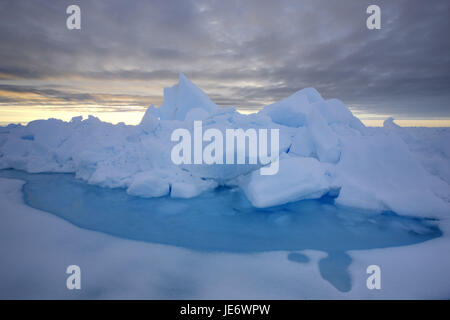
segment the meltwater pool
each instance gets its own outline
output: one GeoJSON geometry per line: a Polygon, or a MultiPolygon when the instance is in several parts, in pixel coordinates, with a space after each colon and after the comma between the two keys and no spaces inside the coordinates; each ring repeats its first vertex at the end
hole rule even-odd
{"type": "Polygon", "coordinates": [[[78,179],[72,174],[47,173],[31,174],[15,170],[0,170],[0,177],[24,180],[23,195],[27,205],[53,214],[66,220],[79,227],[109,234],[118,237],[160,244],[176,246],[198,251],[209,252],[251,253],[276,250],[288,251],[287,258],[294,262],[301,263],[308,263],[308,258],[297,251],[308,249],[324,251],[329,255],[319,262],[321,276],[343,292],[351,289],[351,281],[347,269],[352,259],[345,253],[350,250],[361,250],[408,245],[425,241],[440,236],[441,232],[433,220],[399,216],[392,212],[375,213],[363,210],[336,206],[332,198],[327,197],[317,200],[302,201],[265,209],[254,208],[239,189],[221,188],[192,199],[175,199],[168,197],[146,199],[128,195],[124,189],[113,189],[90,185],[78,179]]]}

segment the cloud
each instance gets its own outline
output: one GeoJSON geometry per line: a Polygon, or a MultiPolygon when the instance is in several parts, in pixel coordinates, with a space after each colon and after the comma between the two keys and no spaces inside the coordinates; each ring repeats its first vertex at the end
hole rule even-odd
{"type": "MultiPolygon", "coordinates": [[[[448,36],[450,3],[446,0],[428,2],[417,0],[378,1],[358,0],[335,1],[317,0],[280,0],[216,1],[212,0],[144,1],[97,0],[93,1],[3,1],[0,5],[0,82],[4,85],[24,85],[16,81],[35,80],[45,82],[47,87],[34,94],[70,104],[89,102],[121,106],[125,103],[135,103],[143,106],[162,101],[162,87],[176,81],[178,72],[182,71],[203,88],[217,103],[236,106],[250,110],[287,96],[304,87],[315,87],[327,98],[336,97],[360,112],[399,115],[406,117],[450,116],[450,62],[448,56],[450,41],[448,36]],[[65,23],[67,5],[76,3],[81,7],[82,27],[80,31],[66,30],[65,23]],[[371,4],[379,4],[382,14],[382,29],[375,31],[366,29],[366,8],[371,4]],[[62,92],[55,87],[61,80],[77,82],[76,89],[62,92]],[[130,93],[124,93],[120,87],[129,89],[130,93]]],[[[4,96],[2,102],[9,103],[10,97],[4,96]]]]}
{"type": "Polygon", "coordinates": [[[105,112],[129,111],[144,110],[138,106],[145,106],[147,101],[155,97],[147,96],[142,96],[122,94],[114,94],[96,93],[94,94],[73,92],[73,89],[60,86],[58,89],[54,89],[42,87],[28,86],[0,85],[0,106],[17,106],[22,107],[37,106],[43,109],[60,110],[60,111],[96,107],[105,112]]]}

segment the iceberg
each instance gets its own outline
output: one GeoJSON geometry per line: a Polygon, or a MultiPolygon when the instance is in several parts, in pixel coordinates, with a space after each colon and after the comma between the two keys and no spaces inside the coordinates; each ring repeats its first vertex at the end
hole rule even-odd
{"type": "Polygon", "coordinates": [[[445,154],[430,147],[429,138],[426,143],[397,125],[391,119],[386,121],[384,128],[366,128],[342,102],[336,99],[325,100],[314,88],[306,88],[253,114],[242,114],[232,107],[218,107],[205,93],[181,73],[177,84],[164,90],[164,103],[159,107],[149,106],[139,125],[110,124],[91,116],[87,119],[76,117],[69,122],[53,119],[32,121],[25,126],[11,125],[0,128],[0,169],[12,168],[32,173],[45,172],[70,172],[88,183],[111,188],[125,188],[129,194],[141,197],[157,197],[190,198],[221,186],[241,188],[252,204],[257,207],[268,207],[305,199],[315,199],[332,193],[337,204],[383,211],[390,210],[399,214],[442,218],[448,214],[450,194],[448,163],[450,152],[446,143],[439,141],[447,146],[445,154]],[[174,164],[171,160],[171,149],[175,144],[170,138],[174,129],[183,128],[193,133],[195,121],[202,121],[205,131],[211,127],[224,133],[228,129],[279,129],[279,172],[272,176],[261,176],[258,171],[263,164],[203,164],[174,164]]]}

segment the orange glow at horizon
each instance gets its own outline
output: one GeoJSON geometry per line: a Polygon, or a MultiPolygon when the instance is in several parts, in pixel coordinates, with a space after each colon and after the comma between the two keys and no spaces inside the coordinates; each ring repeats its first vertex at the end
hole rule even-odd
{"type": "MultiPolygon", "coordinates": [[[[79,108],[64,110],[64,105],[57,108],[47,107],[36,108],[36,106],[26,106],[0,107],[0,125],[5,125],[11,123],[19,123],[24,125],[33,120],[54,118],[66,121],[70,121],[72,117],[79,116],[86,118],[90,115],[97,117],[103,121],[115,124],[122,122],[129,125],[135,125],[139,123],[145,111],[145,107],[139,106],[129,106],[129,110],[125,111],[115,111],[112,107],[109,111],[107,107],[101,106],[79,106],[79,108]]],[[[408,127],[450,127],[450,119],[443,118],[441,119],[395,119],[395,123],[401,126],[408,127]]],[[[388,116],[382,118],[378,115],[373,115],[367,118],[360,116],[359,117],[365,126],[378,127],[383,126],[383,122],[388,116]]],[[[259,110],[237,109],[241,114],[249,114],[257,112],[259,110]]]]}

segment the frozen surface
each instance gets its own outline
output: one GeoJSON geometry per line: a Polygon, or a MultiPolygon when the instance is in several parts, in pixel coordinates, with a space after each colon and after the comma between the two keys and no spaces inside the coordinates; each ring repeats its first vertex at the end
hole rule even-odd
{"type": "Polygon", "coordinates": [[[54,119],[33,121],[26,126],[12,125],[0,128],[0,169],[17,169],[0,171],[0,245],[0,298],[203,298],[207,299],[390,298],[450,298],[449,216],[450,188],[450,128],[401,128],[390,118],[381,129],[365,127],[339,99],[325,99],[313,88],[304,89],[251,115],[240,114],[232,107],[220,108],[182,74],[179,83],[166,90],[162,107],[150,106],[138,126],[113,125],[92,117],[84,120],[78,116],[68,123],[54,119]],[[192,133],[194,120],[203,121],[203,129],[214,128],[224,132],[227,128],[280,129],[279,173],[272,176],[259,175],[259,165],[174,165],[170,158],[172,131],[179,128],[186,128],[192,133]],[[65,268],[75,263],[83,269],[82,291],[70,291],[65,288],[65,268]],[[382,290],[368,290],[366,268],[373,264],[380,265],[382,272],[382,290]]]}
{"type": "Polygon", "coordinates": [[[16,178],[26,181],[23,190],[25,203],[33,207],[59,216],[81,227],[104,232],[122,237],[157,243],[174,245],[201,251],[234,252],[254,252],[276,250],[295,250],[314,249],[330,252],[343,252],[354,249],[375,248],[409,244],[424,241],[441,235],[435,221],[424,219],[398,216],[391,212],[379,213],[345,207],[334,206],[333,198],[323,198],[319,200],[299,201],[280,206],[262,209],[254,208],[238,188],[220,188],[191,199],[173,199],[169,197],[145,198],[130,196],[122,189],[110,189],[89,185],[77,179],[71,174],[30,174],[12,170],[0,171],[0,177],[16,178]]]}
{"type": "MultiPolygon", "coordinates": [[[[351,251],[346,255],[317,250],[269,251],[249,253],[194,251],[177,247],[123,239],[79,228],[57,217],[25,205],[22,199],[22,181],[0,178],[0,220],[0,251],[2,255],[0,262],[0,298],[43,299],[53,298],[74,299],[139,299],[143,298],[174,299],[353,299],[413,298],[432,299],[450,297],[449,257],[446,253],[450,245],[448,220],[441,221],[440,226],[445,231],[442,237],[414,245],[391,248],[351,251]],[[350,291],[340,291],[325,278],[335,279],[336,275],[329,273],[333,261],[349,270],[344,276],[351,284],[350,291]],[[69,291],[65,287],[67,265],[78,264],[82,271],[82,289],[69,291]],[[366,267],[372,264],[380,265],[382,269],[382,290],[368,290],[366,286],[366,267]]],[[[358,220],[347,216],[333,217],[325,212],[316,222],[322,221],[329,227],[328,218],[361,224],[358,220]]],[[[396,227],[391,226],[381,234],[393,237],[389,230],[396,230],[408,238],[407,231],[401,231],[408,219],[399,218],[400,225],[396,227]]],[[[280,219],[271,224],[288,225],[290,220],[280,219]]],[[[307,220],[318,219],[307,213],[307,220]]],[[[383,217],[379,216],[376,221],[383,224],[383,217]]],[[[99,189],[100,195],[111,190],[99,189]]],[[[366,226],[365,230],[370,230],[374,227],[366,226]]]]}
{"type": "Polygon", "coordinates": [[[241,179],[240,185],[247,197],[254,206],[261,208],[273,206],[282,203],[288,203],[301,200],[310,199],[318,199],[333,190],[331,183],[331,169],[333,169],[313,158],[285,157],[280,160],[279,171],[276,175],[260,175],[258,171],[254,171],[241,179]]]}
{"type": "Polygon", "coordinates": [[[399,128],[392,120],[388,120],[384,128],[367,128],[337,99],[324,100],[314,88],[304,89],[251,115],[240,114],[232,107],[220,108],[209,99],[206,94],[181,74],[178,84],[164,90],[164,104],[158,108],[150,105],[139,126],[111,125],[93,117],[83,120],[79,116],[68,123],[56,119],[32,121],[26,126],[11,125],[0,129],[0,169],[10,168],[34,172],[70,172],[86,182],[104,187],[123,187],[129,194],[144,197],[169,196],[175,198],[192,198],[221,186],[240,186],[255,207],[275,206],[303,199],[319,198],[332,191],[340,204],[381,211],[393,211],[401,215],[442,218],[448,216],[450,193],[449,149],[450,131],[446,129],[399,128]],[[280,167],[279,174],[267,179],[257,174],[260,165],[173,165],[170,156],[172,147],[171,134],[176,128],[186,128],[192,133],[194,120],[202,120],[204,129],[214,128],[224,132],[227,128],[280,129],[280,167]]]}

